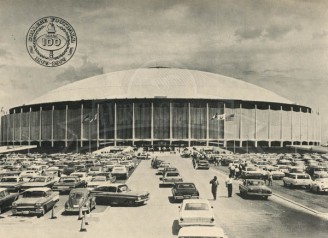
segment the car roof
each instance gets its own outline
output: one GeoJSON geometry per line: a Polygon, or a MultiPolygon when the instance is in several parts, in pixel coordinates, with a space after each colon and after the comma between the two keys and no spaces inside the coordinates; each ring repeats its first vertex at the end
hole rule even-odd
{"type": "Polygon", "coordinates": [[[184,201],[183,199],[183,204],[190,203],[208,203],[210,202],[206,199],[185,199],[184,201]]]}
{"type": "Polygon", "coordinates": [[[87,194],[91,191],[89,189],[85,188],[76,188],[74,189],[73,189],[69,192],[72,193],[80,193],[87,194]]]}
{"type": "Polygon", "coordinates": [[[179,185],[180,184],[195,184],[192,182],[178,182],[174,183],[179,185]]]}
{"type": "Polygon", "coordinates": [[[205,236],[212,237],[222,237],[224,236],[224,232],[222,228],[218,227],[194,226],[190,226],[188,227],[183,227],[179,230],[178,237],[182,236],[183,237],[207,237],[205,236]]]}
{"type": "Polygon", "coordinates": [[[118,183],[112,184],[113,183],[108,183],[108,185],[102,185],[98,187],[107,187],[105,186],[117,187],[123,185],[127,185],[122,183],[118,183]]]}
{"type": "Polygon", "coordinates": [[[8,189],[6,188],[0,188],[0,192],[6,191],[8,189]]]}

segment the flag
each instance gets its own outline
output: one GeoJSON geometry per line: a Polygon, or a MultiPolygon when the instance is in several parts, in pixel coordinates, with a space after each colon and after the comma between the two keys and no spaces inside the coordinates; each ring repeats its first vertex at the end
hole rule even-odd
{"type": "Polygon", "coordinates": [[[92,119],[91,118],[90,123],[97,120],[97,118],[98,114],[96,113],[92,119]]]}
{"type": "Polygon", "coordinates": [[[212,120],[225,120],[226,118],[226,114],[224,113],[225,114],[220,114],[216,113],[211,119],[212,120]]]}
{"type": "Polygon", "coordinates": [[[226,121],[233,121],[234,120],[234,116],[236,115],[233,114],[229,114],[231,115],[226,116],[225,120],[226,118],[226,121]]]}

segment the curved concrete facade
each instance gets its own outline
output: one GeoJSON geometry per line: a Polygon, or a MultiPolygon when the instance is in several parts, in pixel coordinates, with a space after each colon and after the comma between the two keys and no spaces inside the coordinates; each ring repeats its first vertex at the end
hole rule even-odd
{"type": "Polygon", "coordinates": [[[122,71],[82,80],[52,91],[33,101],[28,105],[12,108],[9,114],[1,117],[1,144],[36,144],[42,146],[71,146],[84,147],[91,143],[94,148],[104,145],[150,145],[167,146],[172,145],[181,146],[204,145],[228,145],[232,143],[242,146],[251,143],[255,146],[283,146],[289,144],[295,144],[314,145],[320,143],[319,118],[309,107],[297,105],[269,91],[244,82],[219,75],[198,71],[175,69],[150,68],[145,69],[122,71]],[[210,120],[216,113],[227,115],[227,120],[210,120]]]}

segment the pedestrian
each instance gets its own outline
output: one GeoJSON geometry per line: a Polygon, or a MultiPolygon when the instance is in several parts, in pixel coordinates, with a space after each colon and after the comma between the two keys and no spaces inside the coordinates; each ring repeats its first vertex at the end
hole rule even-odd
{"type": "Polygon", "coordinates": [[[217,188],[219,184],[219,183],[216,176],[214,176],[214,177],[210,182],[211,186],[211,190],[213,197],[214,200],[216,200],[217,192],[217,188]]]}
{"type": "Polygon", "coordinates": [[[232,197],[232,177],[230,174],[226,181],[226,185],[228,192],[228,197],[232,197]]]}
{"type": "Polygon", "coordinates": [[[272,174],[269,170],[268,175],[268,182],[269,186],[272,186],[272,182],[273,178],[272,174]]]}

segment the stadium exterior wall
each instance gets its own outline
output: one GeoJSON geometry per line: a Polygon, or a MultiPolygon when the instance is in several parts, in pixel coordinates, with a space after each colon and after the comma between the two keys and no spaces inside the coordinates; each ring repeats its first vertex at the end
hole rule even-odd
{"type": "Polygon", "coordinates": [[[40,146],[47,145],[52,147],[62,144],[66,147],[73,144],[80,147],[85,146],[92,142],[98,147],[104,145],[135,145],[139,146],[150,145],[167,146],[172,145],[185,146],[202,145],[207,146],[220,144],[224,146],[232,142],[244,147],[246,143],[251,142],[256,147],[263,144],[269,146],[273,145],[282,147],[286,145],[316,145],[320,143],[319,117],[311,108],[293,104],[288,104],[235,100],[193,99],[172,99],[164,98],[89,100],[37,104],[11,108],[9,114],[1,117],[1,145],[17,145],[36,144],[40,146]],[[232,120],[210,120],[216,113],[220,114],[233,115],[232,120]]]}

